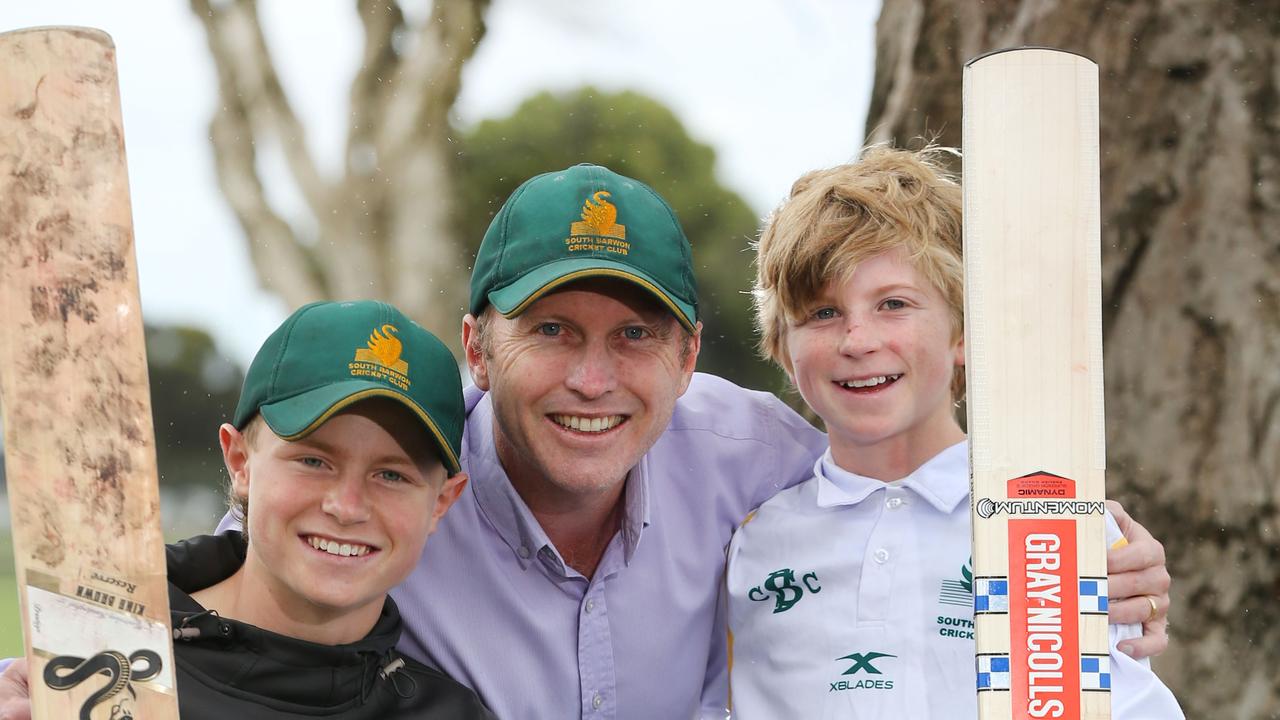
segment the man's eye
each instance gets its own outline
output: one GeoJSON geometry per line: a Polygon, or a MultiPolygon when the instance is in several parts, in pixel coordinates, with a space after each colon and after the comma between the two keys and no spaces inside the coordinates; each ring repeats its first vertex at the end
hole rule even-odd
{"type": "Polygon", "coordinates": [[[641,340],[648,336],[648,332],[644,327],[632,326],[624,329],[623,334],[626,339],[631,340],[641,340]]]}
{"type": "Polygon", "coordinates": [[[307,456],[299,459],[299,462],[308,467],[315,468],[319,468],[323,466],[323,461],[319,458],[311,456],[307,456]]]}
{"type": "Polygon", "coordinates": [[[407,478],[399,472],[389,470],[385,470],[380,472],[381,479],[393,483],[405,482],[407,478]]]}
{"type": "Polygon", "coordinates": [[[549,322],[538,325],[537,330],[538,333],[545,336],[558,336],[560,333],[562,328],[559,323],[551,323],[549,322]]]}
{"type": "Polygon", "coordinates": [[[830,319],[836,316],[836,312],[834,308],[830,307],[824,307],[815,311],[812,315],[813,318],[817,320],[823,320],[830,319]]]}

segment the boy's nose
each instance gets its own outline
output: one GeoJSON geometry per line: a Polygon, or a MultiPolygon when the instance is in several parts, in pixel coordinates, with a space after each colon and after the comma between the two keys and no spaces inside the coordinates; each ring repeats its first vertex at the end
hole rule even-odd
{"type": "Polygon", "coordinates": [[[341,524],[351,524],[367,521],[370,512],[366,486],[362,477],[352,475],[343,477],[334,482],[325,495],[321,509],[341,524]]]}
{"type": "Polygon", "coordinates": [[[881,344],[879,335],[869,323],[852,317],[846,324],[845,331],[841,338],[839,351],[843,354],[854,356],[867,354],[880,348],[881,344]]]}

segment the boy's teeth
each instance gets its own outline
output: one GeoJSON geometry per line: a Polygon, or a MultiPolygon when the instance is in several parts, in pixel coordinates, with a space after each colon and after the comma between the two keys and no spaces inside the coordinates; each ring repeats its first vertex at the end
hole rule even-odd
{"type": "Polygon", "coordinates": [[[581,432],[603,432],[619,425],[625,419],[620,415],[591,418],[567,415],[552,415],[554,421],[564,427],[581,432]]]}
{"type": "Polygon", "coordinates": [[[889,375],[887,376],[879,376],[861,380],[841,381],[840,383],[843,387],[850,388],[858,388],[871,387],[885,383],[891,380],[895,380],[901,375],[889,375]]]}
{"type": "Polygon", "coordinates": [[[315,536],[311,536],[309,540],[310,544],[315,548],[330,554],[348,557],[354,556],[358,557],[366,555],[370,552],[370,547],[365,545],[353,544],[343,544],[338,542],[315,536]]]}

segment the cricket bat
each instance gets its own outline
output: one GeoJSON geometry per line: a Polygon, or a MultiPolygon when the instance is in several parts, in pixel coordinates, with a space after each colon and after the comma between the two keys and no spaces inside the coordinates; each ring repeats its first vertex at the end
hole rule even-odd
{"type": "Polygon", "coordinates": [[[143,326],[140,311],[114,45],[106,33],[85,28],[40,28],[0,34],[0,407],[3,411],[6,473],[33,714],[35,720],[165,720],[178,717],[143,326]]]}
{"type": "Polygon", "coordinates": [[[1023,48],[982,55],[966,64],[963,83],[963,154],[966,364],[971,483],[979,719],[1110,718],[1104,501],[1105,456],[1101,304],[1098,107],[1098,66],[1083,56],[1051,49],[1023,48]]]}

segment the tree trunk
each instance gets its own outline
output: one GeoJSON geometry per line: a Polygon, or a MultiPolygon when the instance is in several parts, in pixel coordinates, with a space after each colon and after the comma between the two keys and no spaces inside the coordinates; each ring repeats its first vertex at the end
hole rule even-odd
{"type": "Polygon", "coordinates": [[[453,186],[449,168],[448,114],[459,92],[461,71],[484,33],[483,16],[489,0],[435,0],[430,18],[416,29],[408,24],[396,0],[356,0],[365,40],[362,62],[352,83],[345,164],[340,178],[324,177],[307,148],[304,128],[293,110],[273,64],[261,28],[255,0],[190,0],[193,12],[202,20],[218,74],[220,107],[210,124],[220,187],[243,228],[260,283],[294,307],[314,300],[372,298],[389,300],[457,350],[460,313],[469,272],[451,226],[453,186]],[[279,146],[307,216],[289,222],[271,201],[280,191],[266,191],[257,150],[279,146]]]}
{"type": "Polygon", "coordinates": [[[1154,664],[1192,719],[1280,718],[1280,240],[1280,2],[1208,3],[1191,0],[1137,0],[1127,3],[1028,0],[980,4],[960,0],[886,0],[877,28],[877,69],[866,135],[871,141],[960,143],[961,68],[973,56],[1002,46],[1043,45],[1081,52],[1100,65],[1104,300],[1110,491],[1164,542],[1174,583],[1170,649],[1154,664]]]}

